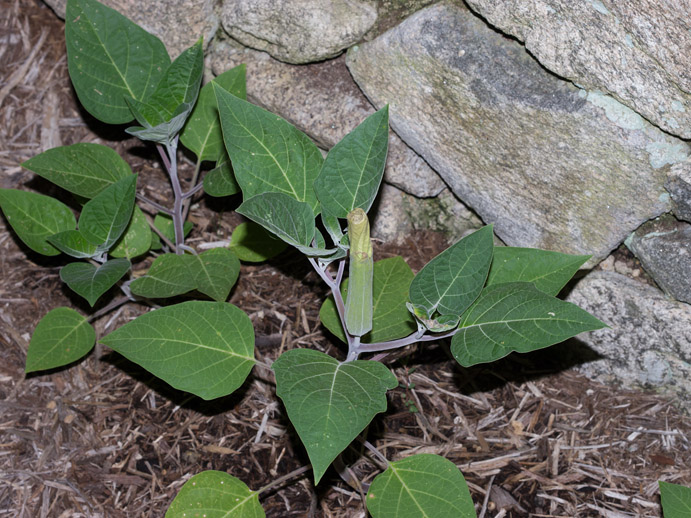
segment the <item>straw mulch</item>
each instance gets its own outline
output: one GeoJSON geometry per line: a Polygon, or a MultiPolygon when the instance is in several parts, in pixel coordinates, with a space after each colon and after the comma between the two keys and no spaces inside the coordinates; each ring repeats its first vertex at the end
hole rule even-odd
{"type": "MultiPolygon", "coordinates": [[[[0,516],[25,518],[120,517],[161,517],[179,488],[192,475],[206,469],[226,470],[256,489],[309,463],[276,395],[272,372],[257,367],[239,392],[208,403],[176,391],[110,351],[101,348],[69,368],[25,377],[23,366],[31,332],[42,315],[58,305],[87,309],[58,279],[61,259],[46,259],[29,252],[0,221],[0,516]]],[[[568,369],[578,342],[549,349],[545,354],[514,357],[486,366],[462,370],[448,355],[448,344],[432,344],[386,360],[402,384],[390,393],[389,412],[376,418],[368,430],[368,440],[391,460],[421,452],[441,454],[458,465],[465,475],[481,517],[660,517],[658,479],[691,486],[690,420],[670,401],[651,393],[624,391],[597,385],[568,369]]],[[[165,195],[167,187],[149,152],[131,140],[119,140],[78,109],[68,80],[61,21],[36,0],[0,0],[0,139],[0,187],[56,192],[21,168],[18,163],[50,147],[84,141],[101,141],[122,151],[152,194],[165,195]]],[[[258,337],[257,356],[268,364],[286,349],[311,346],[339,357],[343,352],[318,324],[318,307],[326,291],[301,257],[287,253],[265,265],[245,266],[230,300],[251,315],[258,337]]],[[[348,485],[332,469],[315,488],[307,471],[260,496],[269,517],[364,517],[361,489],[378,473],[377,461],[356,442],[344,456],[350,478],[348,485]]],[[[227,238],[237,221],[227,205],[202,200],[193,210],[197,243],[227,238]]],[[[401,253],[416,270],[444,246],[439,236],[419,234],[400,247],[378,246],[380,258],[401,253]]],[[[102,334],[146,310],[133,304],[95,323],[102,334]]]]}

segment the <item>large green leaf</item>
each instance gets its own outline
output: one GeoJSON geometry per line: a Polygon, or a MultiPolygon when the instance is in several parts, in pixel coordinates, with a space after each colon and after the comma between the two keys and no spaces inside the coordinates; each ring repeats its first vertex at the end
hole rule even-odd
{"type": "Polygon", "coordinates": [[[77,230],[66,230],[49,237],[48,241],[62,252],[76,258],[90,258],[100,254],[97,246],[90,242],[77,230]]]}
{"type": "Polygon", "coordinates": [[[61,202],[53,198],[47,196],[25,191],[10,189],[0,189],[0,206],[5,216],[19,238],[31,249],[41,254],[49,256],[59,255],[60,251],[48,242],[48,238],[60,232],[68,230],[74,230],[76,226],[76,220],[71,210],[61,202]]]}
{"type": "Polygon", "coordinates": [[[89,352],[95,343],[95,332],[92,326],[88,323],[87,319],[72,309],[65,307],[59,307],[52,310],[42,318],[36,327],[32,336],[27,355],[25,371],[30,372],[60,367],[77,360],[89,352]]]}
{"type": "Polygon", "coordinates": [[[234,305],[224,302],[190,301],[149,312],[109,334],[100,341],[165,381],[177,389],[189,392],[208,400],[227,395],[241,386],[254,364],[254,333],[251,321],[245,313],[234,305]]]}
{"type": "Polygon", "coordinates": [[[195,256],[191,256],[190,267],[198,291],[207,295],[216,301],[221,302],[226,300],[232,287],[237,280],[240,269],[240,262],[236,255],[230,250],[226,248],[216,248],[205,251],[201,254],[195,256]]]}
{"type": "Polygon", "coordinates": [[[127,96],[141,101],[150,96],[170,63],[170,59],[162,42],[114,10],[94,0],[67,0],[65,31],[69,73],[80,101],[87,111],[103,122],[117,124],[131,122],[133,116],[125,100],[127,96]]]}
{"type": "Polygon", "coordinates": [[[204,192],[210,196],[217,197],[229,196],[240,192],[240,188],[236,180],[231,167],[230,159],[225,155],[218,163],[216,167],[204,175],[203,184],[204,192]]]}
{"type": "Polygon", "coordinates": [[[102,295],[127,273],[131,265],[128,259],[122,258],[110,260],[97,267],[89,263],[83,262],[71,263],[63,267],[60,271],[60,277],[70,288],[78,294],[86,299],[93,308],[97,300],[102,295]]]}
{"type": "Polygon", "coordinates": [[[196,154],[199,161],[205,160],[220,161],[225,154],[222,131],[221,130],[216,99],[212,83],[216,84],[237,97],[246,100],[246,66],[242,64],[224,72],[202,87],[197,103],[180,136],[181,143],[196,154]]]}
{"type": "MultiPolygon", "coordinates": [[[[373,326],[372,331],[362,337],[362,341],[369,343],[388,341],[406,336],[417,330],[415,321],[407,309],[405,304],[408,294],[408,289],[414,276],[412,271],[403,258],[399,257],[393,257],[374,262],[373,283],[373,326]]],[[[341,325],[333,298],[331,295],[323,304],[319,313],[322,324],[338,338],[345,342],[346,338],[341,325]]],[[[346,279],[341,288],[344,300],[347,294],[348,281],[346,279]]]]}
{"type": "Polygon", "coordinates": [[[24,162],[22,166],[31,171],[65,189],[79,196],[91,198],[113,183],[132,174],[130,166],[122,159],[118,153],[109,147],[93,143],[79,143],[72,145],[52,148],[24,162]]]}
{"type": "Polygon", "coordinates": [[[521,282],[493,285],[486,288],[477,300],[461,318],[459,330],[452,338],[451,351],[459,363],[466,367],[499,359],[514,351],[523,353],[532,351],[561,342],[582,332],[598,329],[606,326],[600,321],[574,304],[560,300],[539,290],[532,283],[521,282]]]}
{"type": "Polygon", "coordinates": [[[171,504],[164,518],[191,518],[195,517],[214,518],[265,518],[265,514],[258,500],[258,493],[252,491],[239,479],[223,472],[209,470],[197,474],[185,483],[171,504]]]}
{"type": "Polygon", "coordinates": [[[79,221],[79,230],[86,239],[93,244],[98,245],[101,250],[107,250],[116,243],[128,226],[133,212],[136,190],[137,175],[132,174],[116,182],[105,189],[84,205],[79,221]]]}
{"type": "Polygon", "coordinates": [[[179,255],[170,253],[157,256],[146,275],[131,282],[129,286],[133,294],[147,298],[164,298],[176,296],[189,292],[197,287],[195,275],[190,272],[195,260],[191,255],[179,255]]]}
{"type": "Polygon", "coordinates": [[[551,295],[556,295],[590,257],[586,255],[573,255],[531,248],[503,247],[495,247],[492,263],[487,281],[487,285],[511,282],[532,282],[540,290],[551,295]]]}
{"type": "Polygon", "coordinates": [[[436,310],[441,316],[460,316],[479,295],[486,280],[491,262],[493,249],[493,237],[492,226],[488,225],[462,239],[430,261],[415,277],[410,286],[410,302],[419,310],[423,311],[426,319],[432,319],[436,310]]]}
{"type": "Polygon", "coordinates": [[[131,219],[126,230],[110,251],[110,255],[114,257],[127,257],[129,260],[145,253],[150,249],[152,241],[152,233],[145,216],[141,209],[135,205],[131,219]]]}
{"type": "Polygon", "coordinates": [[[267,192],[283,193],[298,201],[307,203],[316,214],[318,205],[313,185],[323,163],[323,158],[318,148],[306,135],[283,119],[233,95],[217,85],[213,85],[217,100],[224,141],[227,150],[231,160],[237,181],[241,188],[245,199],[267,192]]]}
{"type": "Polygon", "coordinates": [[[388,105],[370,116],[329,151],[314,185],[314,189],[321,204],[334,216],[344,218],[356,207],[368,212],[378,192],[384,171],[388,147],[388,105]]]}
{"type": "Polygon", "coordinates": [[[473,518],[477,516],[469,490],[464,478],[459,469],[450,461],[437,455],[429,454],[418,454],[391,463],[386,471],[376,476],[371,485],[366,498],[367,507],[373,518],[473,518]]]}
{"type": "Polygon", "coordinates": [[[377,362],[358,360],[342,364],[335,359],[319,351],[308,349],[293,349],[281,355],[273,364],[276,378],[276,393],[283,400],[289,417],[304,445],[310,458],[316,483],[320,480],[330,464],[370,422],[377,413],[385,411],[387,406],[386,391],[397,386],[396,377],[383,365],[377,362]]]}
{"type": "Polygon", "coordinates": [[[658,481],[661,496],[661,500],[664,518],[687,518],[691,517],[691,488],[680,485],[668,483],[663,481],[658,481]]]}
{"type": "Polygon", "coordinates": [[[238,225],[233,231],[231,238],[229,247],[241,261],[250,262],[261,262],[270,259],[286,249],[286,243],[278,239],[266,230],[260,225],[254,222],[245,222],[238,225]]]}

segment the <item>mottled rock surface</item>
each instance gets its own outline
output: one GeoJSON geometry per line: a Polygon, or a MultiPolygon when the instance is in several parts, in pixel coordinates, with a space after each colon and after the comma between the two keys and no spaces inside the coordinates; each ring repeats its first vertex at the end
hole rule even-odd
{"type": "Polygon", "coordinates": [[[234,38],[247,46],[267,52],[279,60],[291,63],[307,63],[335,57],[346,48],[359,41],[374,24],[377,18],[376,6],[370,2],[357,0],[224,0],[221,9],[221,19],[224,30],[234,38]]]}
{"type": "Polygon", "coordinates": [[[347,66],[368,98],[378,107],[390,103],[392,128],[442,176],[457,196],[475,210],[487,223],[494,222],[497,235],[509,245],[537,247],[573,253],[593,254],[592,264],[602,259],[642,223],[670,209],[671,203],[663,185],[670,165],[685,160],[689,153],[689,145],[660,131],[631,110],[611,98],[595,92],[587,92],[546,72],[519,44],[493,31],[461,5],[445,2],[420,10],[400,25],[372,41],[349,50],[347,66]]]}
{"type": "Polygon", "coordinates": [[[655,0],[594,0],[584,1],[562,0],[467,0],[470,7],[503,32],[513,35],[525,44],[526,48],[548,69],[588,89],[596,89],[608,92],[667,132],[691,139],[691,68],[689,64],[691,53],[691,4],[686,0],[662,2],[655,0]]]}
{"type": "Polygon", "coordinates": [[[594,271],[578,283],[566,299],[577,304],[606,323],[611,327],[580,335],[580,339],[602,356],[602,359],[581,365],[579,369],[592,379],[606,383],[613,383],[628,387],[640,387],[653,388],[691,403],[691,305],[670,300],[656,288],[618,273],[605,271],[594,271]]]}
{"type": "Polygon", "coordinates": [[[686,162],[677,164],[672,167],[665,183],[665,187],[669,192],[674,203],[674,207],[673,211],[677,218],[691,222],[691,160],[687,160],[686,162]]]}
{"type": "Polygon", "coordinates": [[[671,297],[680,301],[691,303],[691,224],[678,221],[673,216],[666,216],[644,224],[626,240],[626,245],[637,257],[646,271],[655,281],[661,289],[671,297]]]}
{"type": "MultiPolygon", "coordinates": [[[[116,10],[162,40],[173,59],[184,50],[192,45],[202,36],[207,44],[219,28],[219,20],[214,8],[215,0],[152,0],[144,2],[133,0],[99,0],[104,4],[116,10]]],[[[65,13],[66,0],[44,0],[59,16],[64,19],[65,13]]]]}

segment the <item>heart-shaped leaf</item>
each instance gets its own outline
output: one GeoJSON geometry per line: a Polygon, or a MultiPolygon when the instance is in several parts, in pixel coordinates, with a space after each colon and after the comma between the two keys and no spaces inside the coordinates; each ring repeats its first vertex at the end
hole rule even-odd
{"type": "Polygon", "coordinates": [[[224,472],[208,470],[197,474],[185,483],[165,514],[165,518],[191,518],[197,516],[207,518],[265,518],[265,514],[258,500],[258,493],[250,490],[241,480],[224,472]]]}
{"type": "Polygon", "coordinates": [[[110,255],[114,257],[126,257],[129,259],[139,256],[150,250],[152,240],[151,236],[152,234],[151,230],[144,214],[139,207],[135,205],[130,223],[123,234],[110,251],[110,255]]]}
{"type": "Polygon", "coordinates": [[[370,422],[377,413],[385,411],[387,406],[386,391],[397,387],[397,379],[385,366],[377,362],[359,360],[343,363],[319,351],[307,349],[293,349],[281,355],[273,364],[276,380],[276,392],[285,404],[288,415],[306,449],[313,467],[315,483],[319,481],[331,463],[370,422]]]}
{"type": "Polygon", "coordinates": [[[191,268],[195,261],[191,255],[162,254],[156,258],[146,275],[131,282],[129,286],[133,294],[147,298],[164,298],[176,296],[189,292],[197,287],[195,276],[192,272],[191,268]]]}
{"type": "Polygon", "coordinates": [[[192,270],[197,290],[207,295],[218,302],[222,302],[226,300],[232,287],[236,282],[240,269],[240,262],[236,255],[230,250],[226,248],[214,248],[206,251],[196,256],[191,256],[190,267],[192,270]]]}
{"type": "Polygon", "coordinates": [[[92,258],[100,253],[97,246],[87,241],[85,237],[77,230],[66,230],[49,237],[48,241],[62,252],[76,258],[92,258]]]}
{"type": "Polygon", "coordinates": [[[659,487],[661,496],[661,500],[664,518],[687,518],[691,516],[691,488],[675,484],[668,483],[663,481],[659,481],[659,487]]]}
{"type": "Polygon", "coordinates": [[[492,258],[493,246],[493,237],[492,226],[488,225],[462,239],[430,261],[416,276],[410,286],[410,301],[418,309],[424,310],[428,319],[432,318],[435,311],[442,315],[460,316],[479,295],[486,280],[492,258]]]}
{"type": "Polygon", "coordinates": [[[133,174],[120,180],[106,188],[84,205],[79,221],[79,231],[91,243],[99,246],[99,249],[105,251],[115,244],[128,226],[133,212],[136,189],[137,175],[133,174]]]}
{"type": "Polygon", "coordinates": [[[115,182],[132,174],[130,167],[115,150],[103,145],[91,143],[79,143],[68,146],[64,146],[50,149],[24,162],[22,166],[31,171],[65,189],[79,196],[91,198],[115,182]]]}
{"type": "Polygon", "coordinates": [[[283,119],[233,95],[221,87],[212,83],[216,96],[225,146],[231,159],[236,179],[242,190],[245,199],[267,192],[283,193],[301,202],[307,203],[316,215],[319,206],[314,190],[313,185],[323,163],[323,158],[318,148],[306,135],[283,119]]]}
{"type": "Polygon", "coordinates": [[[546,347],[563,341],[580,333],[606,327],[602,322],[574,304],[560,300],[537,289],[532,283],[522,282],[493,285],[487,287],[476,301],[461,318],[459,329],[452,339],[451,350],[454,356],[461,365],[468,367],[476,364],[494,361],[505,356],[514,351],[525,353],[546,347]]]}
{"type": "Polygon", "coordinates": [[[43,255],[50,256],[58,255],[60,251],[48,242],[48,238],[63,231],[74,230],[76,226],[76,220],[71,210],[61,202],[51,197],[30,192],[12,189],[0,189],[0,207],[8,221],[17,235],[29,248],[43,255]]]}
{"type": "Polygon", "coordinates": [[[286,243],[278,239],[272,234],[267,231],[259,224],[252,222],[245,222],[240,224],[233,230],[229,247],[241,261],[250,262],[261,262],[269,259],[277,255],[286,248],[286,243]]]}
{"type": "MultiPolygon", "coordinates": [[[[373,314],[372,331],[363,336],[363,342],[371,343],[392,340],[406,336],[417,330],[415,321],[407,309],[405,302],[407,298],[409,285],[415,275],[402,257],[393,257],[374,262],[373,281],[373,314]]],[[[345,342],[345,338],[333,298],[329,296],[320,309],[319,316],[323,325],[338,338],[345,342]]],[[[344,300],[347,294],[348,281],[345,280],[341,288],[344,300]]]]}
{"type": "Polygon", "coordinates": [[[246,66],[242,64],[224,72],[202,87],[197,103],[179,138],[183,145],[195,153],[200,161],[207,160],[218,161],[222,159],[226,153],[224,146],[217,105],[212,82],[239,98],[246,99],[246,66]]]}
{"type": "Polygon", "coordinates": [[[70,288],[78,294],[86,299],[92,308],[100,296],[117,283],[127,272],[131,266],[129,260],[122,258],[110,260],[97,267],[89,263],[81,262],[71,263],[63,267],[60,271],[60,277],[70,288]]]}
{"type": "Polygon", "coordinates": [[[555,297],[564,286],[591,256],[585,255],[573,255],[531,248],[503,247],[495,247],[493,258],[487,281],[487,285],[515,282],[532,282],[540,290],[555,297]]]}
{"type": "Polygon", "coordinates": [[[69,73],[80,101],[87,111],[101,121],[112,124],[129,123],[134,118],[125,101],[125,96],[143,100],[151,95],[170,62],[165,46],[157,37],[147,32],[116,11],[94,0],[67,0],[65,31],[69,73]]]}
{"type": "Polygon", "coordinates": [[[385,107],[373,114],[347,135],[329,151],[314,185],[315,191],[320,202],[331,215],[344,219],[356,207],[368,212],[378,192],[384,171],[388,147],[388,106],[385,107]]]}
{"type": "Polygon", "coordinates": [[[25,371],[26,373],[60,367],[77,360],[85,355],[93,348],[96,336],[93,328],[88,322],[86,318],[70,308],[64,307],[59,307],[52,310],[41,319],[33,333],[27,354],[25,371]]]}
{"type": "Polygon", "coordinates": [[[473,518],[477,517],[467,484],[459,469],[450,461],[437,455],[429,454],[419,454],[391,463],[386,471],[376,476],[371,485],[366,498],[367,507],[373,518],[473,518]]]}
{"type": "Polygon", "coordinates": [[[224,302],[190,301],[149,312],[109,334],[100,341],[177,389],[189,392],[207,400],[227,395],[241,386],[254,364],[254,333],[252,324],[248,316],[234,305],[224,302]]]}

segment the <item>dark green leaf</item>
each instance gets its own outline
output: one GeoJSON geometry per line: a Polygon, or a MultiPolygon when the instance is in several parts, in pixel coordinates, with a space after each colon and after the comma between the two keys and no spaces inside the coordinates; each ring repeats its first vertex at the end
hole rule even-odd
{"type": "Polygon", "coordinates": [[[314,186],[318,199],[330,214],[343,219],[356,207],[368,212],[377,194],[383,175],[388,147],[388,106],[386,106],[370,116],[329,151],[314,186]]]}
{"type": "Polygon", "coordinates": [[[386,391],[397,386],[396,377],[383,365],[377,362],[358,360],[341,364],[335,359],[319,351],[308,349],[292,349],[281,355],[273,364],[276,380],[276,392],[285,404],[288,415],[306,449],[313,467],[315,483],[319,481],[330,464],[370,422],[377,413],[385,411],[387,406],[386,391]]]}
{"type": "Polygon", "coordinates": [[[225,145],[231,160],[236,179],[242,190],[245,199],[267,192],[283,193],[298,201],[307,203],[316,215],[318,204],[313,185],[323,162],[322,155],[314,143],[303,133],[283,119],[250,103],[236,97],[219,86],[214,84],[225,145]]]}
{"type": "Polygon", "coordinates": [[[99,144],[89,143],[79,143],[73,145],[54,148],[48,150],[24,162],[22,166],[31,171],[65,189],[79,196],[91,198],[113,183],[132,174],[130,167],[113,149],[99,144]]]}
{"type": "Polygon", "coordinates": [[[214,248],[206,251],[196,256],[191,256],[193,259],[190,263],[196,285],[196,289],[220,303],[226,300],[232,287],[236,283],[240,268],[240,262],[236,255],[230,250],[226,248],[214,248]]]}
{"type": "Polygon", "coordinates": [[[249,317],[234,305],[224,302],[190,301],[149,312],[109,334],[100,341],[177,389],[190,392],[206,400],[228,395],[241,386],[254,364],[254,331],[249,317]]]}
{"type": "Polygon", "coordinates": [[[242,64],[224,72],[201,88],[198,101],[180,137],[182,144],[196,154],[199,161],[207,160],[219,161],[226,155],[220,124],[216,99],[212,83],[216,84],[237,97],[242,99],[246,99],[246,66],[242,64]]]}
{"type": "Polygon", "coordinates": [[[457,467],[450,461],[437,455],[427,454],[417,454],[392,463],[386,471],[375,477],[367,494],[367,507],[373,518],[476,518],[476,513],[468,487],[463,476],[457,467]]]}
{"type": "Polygon", "coordinates": [[[661,500],[664,518],[687,518],[691,517],[691,488],[680,485],[668,483],[663,481],[659,481],[659,487],[661,496],[661,500]]]}
{"type": "MultiPolygon", "coordinates": [[[[392,340],[406,336],[417,330],[415,321],[407,309],[405,304],[408,294],[408,289],[414,276],[412,271],[403,258],[399,257],[392,257],[375,262],[373,274],[373,326],[372,331],[363,336],[362,342],[372,343],[392,340]]],[[[345,342],[346,338],[341,325],[333,298],[330,296],[321,307],[319,314],[322,324],[338,338],[345,342]]],[[[342,286],[342,293],[345,301],[348,283],[346,279],[342,286]]]]}
{"type": "Polygon", "coordinates": [[[259,224],[252,222],[240,223],[233,231],[229,247],[241,261],[250,262],[261,262],[276,256],[286,248],[286,244],[267,231],[259,224]]]}
{"type": "Polygon", "coordinates": [[[8,221],[17,235],[29,248],[43,255],[52,256],[57,255],[61,252],[46,240],[57,233],[68,230],[74,230],[76,226],[76,220],[69,207],[54,198],[30,192],[11,189],[0,189],[0,207],[8,221]]]}
{"type": "Polygon", "coordinates": [[[147,298],[164,298],[171,297],[186,293],[198,287],[195,278],[190,269],[196,260],[191,255],[178,255],[170,253],[161,255],[156,258],[146,275],[131,282],[129,286],[133,294],[147,298]]]}
{"type": "Polygon", "coordinates": [[[487,285],[511,282],[532,282],[540,290],[551,295],[556,295],[590,257],[586,255],[572,255],[531,248],[501,247],[495,247],[492,263],[487,281],[487,285]]]}
{"type": "Polygon", "coordinates": [[[218,164],[215,168],[206,173],[203,180],[204,192],[210,196],[217,197],[229,196],[240,192],[240,188],[235,179],[229,159],[226,155],[218,164]]]}
{"type": "Polygon", "coordinates": [[[107,250],[115,244],[128,226],[133,212],[136,189],[137,175],[129,175],[106,188],[88,202],[83,208],[79,221],[79,230],[86,239],[93,244],[98,245],[100,250],[107,250]]]}
{"type": "Polygon", "coordinates": [[[265,514],[258,500],[258,493],[250,490],[241,480],[224,472],[210,470],[197,474],[185,483],[166,513],[165,518],[191,518],[195,517],[214,518],[265,518],[265,514]]]}
{"type": "MultiPolygon", "coordinates": [[[[154,225],[167,239],[173,243],[175,243],[175,236],[174,223],[171,216],[159,212],[154,218],[154,225]]],[[[186,237],[193,228],[193,223],[189,221],[185,221],[183,224],[183,233],[186,237]]]]}
{"type": "Polygon", "coordinates": [[[112,124],[129,123],[133,118],[124,97],[143,100],[150,96],[170,63],[170,59],[162,42],[114,10],[94,0],[67,0],[65,30],[69,73],[80,101],[87,111],[101,121],[112,124]]]}
{"type": "Polygon", "coordinates": [[[130,223],[123,234],[109,253],[114,257],[127,257],[129,260],[145,253],[151,248],[152,232],[144,214],[139,207],[135,205],[130,223]]]}
{"type": "Polygon", "coordinates": [[[83,262],[71,263],[63,267],[60,271],[60,277],[70,288],[78,294],[86,299],[93,308],[94,305],[100,296],[117,283],[127,272],[131,266],[129,260],[122,258],[110,260],[97,267],[89,263],[83,262]]]}
{"type": "Polygon", "coordinates": [[[49,237],[48,241],[62,252],[76,258],[90,258],[99,254],[98,247],[93,244],[88,242],[84,236],[77,230],[66,230],[49,237]]]}
{"type": "Polygon", "coordinates": [[[603,323],[576,305],[560,300],[537,289],[532,283],[522,282],[494,285],[486,288],[477,300],[461,318],[459,330],[452,338],[451,351],[460,364],[467,367],[472,365],[494,361],[505,356],[514,351],[525,353],[556,344],[583,332],[607,327],[603,323]]]}
{"type": "Polygon", "coordinates": [[[60,307],[54,309],[44,316],[35,328],[28,350],[25,369],[26,373],[42,370],[50,369],[63,366],[77,360],[87,354],[92,348],[95,342],[95,332],[92,326],[88,323],[87,319],[72,309],[65,307],[60,307]]]}

